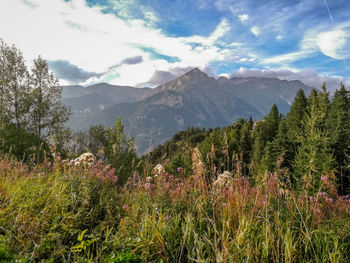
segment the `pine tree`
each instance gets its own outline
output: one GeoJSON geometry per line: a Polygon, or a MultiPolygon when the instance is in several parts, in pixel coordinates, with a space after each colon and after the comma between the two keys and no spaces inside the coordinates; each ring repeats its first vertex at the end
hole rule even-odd
{"type": "Polygon", "coordinates": [[[333,159],[329,143],[329,136],[326,132],[322,130],[325,114],[319,111],[317,102],[314,100],[308,108],[301,124],[301,130],[296,133],[296,138],[300,144],[298,149],[293,167],[293,177],[299,189],[311,194],[318,191],[321,184],[321,176],[331,176],[334,166],[334,159],[333,159]]]}
{"type": "Polygon", "coordinates": [[[271,141],[273,140],[278,131],[278,127],[280,119],[280,117],[278,109],[276,104],[273,104],[269,113],[265,117],[265,121],[263,125],[264,129],[264,135],[266,142],[271,141]]]}
{"type": "Polygon", "coordinates": [[[334,156],[337,164],[337,173],[336,173],[338,181],[340,193],[345,194],[350,192],[350,171],[349,167],[350,147],[350,93],[346,90],[344,85],[342,83],[340,89],[335,92],[333,99],[329,107],[329,112],[328,117],[326,121],[326,127],[330,134],[331,142],[331,146],[334,152],[334,156]]]}
{"type": "Polygon", "coordinates": [[[271,172],[273,171],[276,161],[275,155],[273,151],[273,144],[270,142],[268,142],[265,147],[264,149],[264,153],[261,159],[260,167],[259,168],[260,174],[264,174],[266,171],[271,172]]]}
{"type": "Polygon", "coordinates": [[[250,160],[250,156],[252,148],[251,133],[251,124],[248,122],[247,122],[243,124],[240,134],[239,143],[239,144],[240,153],[242,154],[244,163],[249,164],[250,160]]]}
{"type": "Polygon", "coordinates": [[[291,169],[291,164],[294,158],[295,152],[294,145],[292,141],[290,140],[288,124],[287,125],[287,120],[282,120],[279,124],[278,132],[272,144],[272,147],[274,156],[274,160],[276,163],[278,159],[281,155],[283,158],[283,162],[281,163],[281,167],[283,168],[287,168],[291,169]]]}
{"type": "Polygon", "coordinates": [[[289,128],[293,130],[301,127],[301,121],[302,121],[307,104],[307,100],[305,96],[303,89],[299,89],[297,93],[293,103],[290,108],[290,110],[287,116],[287,124],[289,128]]]}
{"type": "Polygon", "coordinates": [[[261,129],[258,125],[253,134],[254,142],[252,147],[251,158],[251,171],[254,175],[258,174],[258,173],[260,169],[261,160],[263,156],[264,152],[265,145],[265,141],[264,141],[262,129],[261,129]]]}

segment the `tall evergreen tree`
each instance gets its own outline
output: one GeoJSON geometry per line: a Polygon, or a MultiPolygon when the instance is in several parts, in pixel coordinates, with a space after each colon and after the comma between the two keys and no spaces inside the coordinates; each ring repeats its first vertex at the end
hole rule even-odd
{"type": "Polygon", "coordinates": [[[282,120],[279,125],[278,132],[272,144],[272,149],[274,156],[274,161],[276,162],[278,158],[282,155],[283,155],[283,162],[281,163],[281,167],[291,169],[291,164],[294,159],[295,151],[293,143],[290,138],[289,134],[289,130],[290,131],[288,127],[287,120],[282,120]]]}
{"type": "Polygon", "coordinates": [[[299,189],[301,189],[311,194],[318,191],[321,184],[321,176],[329,176],[332,174],[334,166],[334,160],[331,151],[329,141],[329,136],[326,132],[322,130],[325,114],[319,111],[317,107],[317,102],[313,101],[309,107],[303,119],[301,130],[296,134],[296,138],[300,144],[298,149],[293,167],[294,168],[293,177],[297,184],[299,189]]]}
{"type": "Polygon", "coordinates": [[[250,156],[252,148],[251,131],[250,129],[251,125],[249,122],[245,122],[242,127],[240,134],[239,143],[240,153],[242,154],[244,163],[249,164],[250,160],[250,156]]]}
{"type": "Polygon", "coordinates": [[[263,123],[264,131],[264,135],[266,142],[268,141],[272,141],[277,133],[278,131],[278,127],[280,119],[280,117],[278,109],[276,104],[273,104],[269,113],[265,117],[265,122],[263,123]]]}
{"type": "Polygon", "coordinates": [[[301,122],[303,118],[305,109],[306,109],[307,105],[307,99],[305,96],[303,89],[299,89],[294,99],[294,101],[290,108],[290,110],[287,116],[287,124],[289,128],[289,129],[293,129],[293,130],[301,127],[301,122]]]}
{"type": "Polygon", "coordinates": [[[339,187],[340,193],[344,194],[346,193],[350,193],[350,168],[349,170],[350,146],[350,95],[349,91],[345,89],[345,87],[342,83],[340,89],[335,92],[333,99],[329,107],[329,113],[326,122],[326,127],[330,134],[331,142],[331,146],[333,150],[335,159],[337,164],[337,176],[339,187]]]}
{"type": "Polygon", "coordinates": [[[260,169],[261,160],[264,154],[265,142],[263,137],[264,137],[262,129],[258,125],[253,134],[254,141],[253,143],[251,155],[251,171],[254,175],[258,174],[258,173],[260,169]]]}

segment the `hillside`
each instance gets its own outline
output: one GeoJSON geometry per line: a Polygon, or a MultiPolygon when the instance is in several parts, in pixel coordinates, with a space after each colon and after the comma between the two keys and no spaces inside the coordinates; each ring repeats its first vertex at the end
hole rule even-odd
{"type": "Polygon", "coordinates": [[[312,89],[298,81],[284,81],[273,78],[234,78],[230,79],[224,78],[214,79],[196,68],[181,76],[152,90],[148,89],[124,88],[104,84],[100,86],[93,86],[85,89],[93,90],[101,96],[107,96],[109,87],[113,95],[109,96],[103,104],[99,104],[99,96],[92,105],[94,110],[86,112],[87,106],[85,96],[74,99],[78,101],[66,100],[64,102],[76,109],[70,122],[71,127],[75,130],[87,130],[93,125],[101,124],[105,126],[111,126],[115,121],[116,117],[120,116],[123,121],[127,135],[134,137],[139,154],[145,153],[148,149],[154,147],[170,138],[174,133],[192,126],[207,128],[227,125],[234,122],[239,118],[246,118],[261,119],[269,110],[272,104],[276,104],[282,113],[286,113],[297,91],[302,88],[307,94],[312,89]],[[85,105],[77,110],[76,103],[85,105]],[[115,101],[114,106],[110,104],[111,99],[115,101]]]}

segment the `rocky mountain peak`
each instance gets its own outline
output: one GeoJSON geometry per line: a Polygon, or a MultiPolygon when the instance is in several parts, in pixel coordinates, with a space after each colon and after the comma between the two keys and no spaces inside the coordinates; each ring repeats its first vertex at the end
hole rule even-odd
{"type": "Polygon", "coordinates": [[[182,77],[189,77],[189,78],[197,80],[202,79],[209,79],[209,76],[205,73],[200,70],[197,67],[193,69],[184,74],[182,77]]]}
{"type": "Polygon", "coordinates": [[[197,68],[194,68],[181,76],[171,81],[156,88],[158,90],[181,90],[187,86],[192,86],[196,83],[201,82],[205,82],[211,79],[208,75],[197,68]]]}

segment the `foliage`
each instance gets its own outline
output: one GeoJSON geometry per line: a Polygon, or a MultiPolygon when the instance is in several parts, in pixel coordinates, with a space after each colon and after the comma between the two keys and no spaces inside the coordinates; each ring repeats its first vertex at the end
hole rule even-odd
{"type": "Polygon", "coordinates": [[[350,245],[350,197],[331,196],[319,191],[311,195],[300,194],[279,178],[283,170],[261,175],[258,183],[252,185],[246,177],[235,177],[230,179],[227,184],[219,187],[211,183],[204,185],[200,175],[195,173],[186,178],[180,171],[173,175],[164,172],[154,175],[150,179],[134,175],[122,189],[116,183],[114,172],[100,163],[93,167],[70,167],[58,159],[53,166],[45,163],[31,167],[2,157],[0,165],[0,256],[2,261],[44,262],[191,262],[195,261],[222,262],[348,262],[350,245]]]}
{"type": "Polygon", "coordinates": [[[35,61],[31,71],[28,71],[21,51],[14,46],[9,46],[0,38],[0,132],[2,136],[0,138],[4,147],[3,152],[12,153],[17,157],[24,159],[28,159],[28,152],[37,154],[36,159],[40,159],[44,154],[42,145],[47,143],[48,135],[52,135],[58,139],[67,129],[62,126],[68,120],[70,112],[69,108],[61,104],[61,95],[62,89],[49,70],[47,62],[40,57],[35,61]],[[32,146],[36,149],[31,150],[32,146]]]}
{"type": "Polygon", "coordinates": [[[124,133],[124,128],[121,119],[117,117],[116,123],[111,127],[106,130],[106,138],[105,153],[107,158],[107,162],[113,167],[114,167],[119,175],[118,183],[121,185],[125,183],[134,170],[138,167],[138,160],[137,156],[135,152],[135,148],[133,138],[129,138],[127,139],[124,133]]]}
{"type": "Polygon", "coordinates": [[[20,129],[14,124],[0,124],[0,153],[4,154],[8,154],[16,158],[25,162],[32,161],[39,162],[37,161],[42,161],[46,158],[50,158],[50,150],[48,145],[45,141],[41,140],[36,135],[29,132],[24,129],[20,129]]]}
{"type": "Polygon", "coordinates": [[[62,126],[67,119],[68,109],[60,105],[61,88],[48,70],[46,61],[38,57],[30,74],[26,70],[21,52],[1,41],[0,51],[0,262],[243,262],[349,262],[350,240],[350,188],[350,98],[348,90],[342,85],[331,100],[324,84],[321,91],[312,90],[308,98],[300,89],[287,116],[280,115],[275,104],[263,120],[257,121],[240,119],[226,127],[211,129],[189,128],[174,135],[172,139],[140,159],[136,156],[133,138],[126,138],[121,118],[111,127],[93,126],[88,133],[82,132],[72,134],[62,126]],[[89,150],[100,159],[93,165],[73,166],[61,158],[69,157],[68,152],[79,154],[89,150]],[[54,160],[50,159],[47,141],[47,135],[51,135],[51,150],[56,154],[54,160]]]}
{"type": "Polygon", "coordinates": [[[60,87],[58,81],[49,70],[47,62],[39,56],[38,59],[34,60],[34,64],[32,70],[29,81],[31,90],[30,88],[29,98],[31,106],[28,113],[29,121],[29,129],[35,133],[41,139],[45,138],[61,128],[64,123],[69,120],[70,111],[68,107],[62,105],[61,100],[62,87],[60,87]]]}

